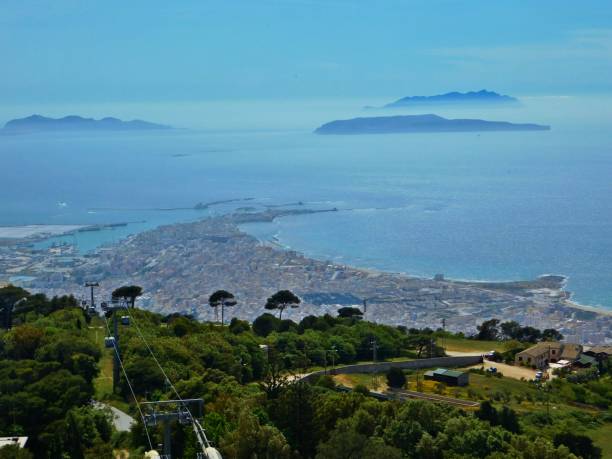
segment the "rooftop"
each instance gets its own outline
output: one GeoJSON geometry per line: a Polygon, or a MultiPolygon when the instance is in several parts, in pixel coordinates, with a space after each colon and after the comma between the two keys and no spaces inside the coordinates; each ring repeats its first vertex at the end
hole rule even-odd
{"type": "Polygon", "coordinates": [[[0,437],[0,448],[2,448],[6,446],[17,445],[21,448],[24,448],[28,438],[27,436],[13,436],[9,437],[0,437]]]}

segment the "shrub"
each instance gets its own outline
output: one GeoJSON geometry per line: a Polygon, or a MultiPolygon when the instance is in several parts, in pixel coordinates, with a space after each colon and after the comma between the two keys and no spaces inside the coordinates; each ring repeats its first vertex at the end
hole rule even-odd
{"type": "Polygon", "coordinates": [[[400,368],[395,367],[391,367],[388,371],[386,375],[387,381],[388,386],[395,388],[401,388],[405,386],[407,381],[406,376],[400,368]]]}
{"type": "Polygon", "coordinates": [[[356,384],[358,385],[354,386],[353,391],[356,393],[364,395],[369,395],[369,390],[365,385],[361,384],[356,384]]]}

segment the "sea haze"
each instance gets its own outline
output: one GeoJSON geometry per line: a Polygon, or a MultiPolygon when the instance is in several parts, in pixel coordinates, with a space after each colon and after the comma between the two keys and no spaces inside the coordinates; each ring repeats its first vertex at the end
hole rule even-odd
{"type": "MultiPolygon", "coordinates": [[[[327,121],[364,115],[363,105],[381,105],[381,101],[362,100],[323,104],[237,103],[158,107],[100,107],[68,112],[86,116],[136,117],[194,129],[140,133],[73,133],[0,136],[1,165],[0,224],[141,222],[111,232],[79,236],[85,249],[156,225],[187,220],[241,206],[304,202],[306,206],[337,207],[341,211],[281,219],[271,224],[247,225],[243,228],[264,239],[275,238],[282,244],[312,256],[360,266],[427,276],[442,273],[451,278],[499,280],[529,278],[546,273],[565,274],[578,302],[612,308],[612,135],[609,128],[612,117],[611,100],[591,97],[523,97],[520,108],[434,108],[438,116],[548,124],[553,130],[540,132],[434,133],[363,136],[316,136],[311,131],[327,121]],[[253,197],[254,203],[237,203],[200,212],[188,209],[198,202],[253,197]],[[157,210],[179,207],[184,210],[157,210]]],[[[400,111],[405,114],[424,113],[414,109],[400,111]]]]}

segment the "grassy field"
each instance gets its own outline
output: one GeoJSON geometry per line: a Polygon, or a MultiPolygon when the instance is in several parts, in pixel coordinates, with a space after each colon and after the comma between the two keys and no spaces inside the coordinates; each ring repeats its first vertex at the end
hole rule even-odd
{"type": "Polygon", "coordinates": [[[336,375],[332,377],[337,384],[349,387],[354,387],[357,385],[362,385],[373,391],[384,391],[387,389],[386,378],[384,374],[364,374],[361,373],[357,374],[336,375]]]}
{"type": "MultiPolygon", "coordinates": [[[[518,412],[531,412],[546,409],[548,400],[548,407],[551,411],[560,412],[582,411],[591,414],[597,414],[598,410],[572,406],[552,397],[547,400],[546,394],[539,391],[533,383],[505,377],[500,378],[472,373],[469,374],[470,382],[467,387],[458,387],[443,385],[433,381],[425,381],[423,375],[428,369],[420,369],[406,372],[408,381],[406,389],[427,393],[433,393],[463,399],[477,401],[491,400],[497,403],[506,405],[514,409],[518,412]],[[417,376],[419,381],[417,386],[417,376]]],[[[350,387],[361,384],[372,390],[386,390],[386,374],[350,374],[348,375],[335,375],[334,379],[337,383],[350,387]]]]}
{"type": "Polygon", "coordinates": [[[503,350],[503,343],[498,341],[481,341],[462,338],[439,338],[436,345],[444,347],[447,351],[466,352],[478,352],[501,351],[503,350]]]}
{"type": "Polygon", "coordinates": [[[599,428],[593,431],[590,436],[594,441],[597,446],[601,448],[603,453],[602,458],[605,459],[612,459],[612,423],[606,423],[599,428]]]}
{"type": "Polygon", "coordinates": [[[102,352],[102,356],[99,363],[100,372],[97,378],[93,381],[95,390],[94,399],[107,403],[125,412],[130,412],[130,408],[129,404],[123,401],[122,398],[113,394],[112,380],[113,368],[113,358],[112,349],[108,349],[104,347],[104,339],[107,335],[107,331],[103,320],[99,318],[93,318],[88,330],[91,339],[98,344],[102,352]]]}
{"type": "MultiPolygon", "coordinates": [[[[560,414],[570,414],[578,411],[595,415],[602,412],[596,410],[573,406],[551,397],[548,403],[545,394],[539,391],[533,383],[504,377],[500,378],[472,373],[470,373],[470,384],[466,387],[456,387],[448,386],[431,381],[425,381],[422,376],[426,369],[418,370],[418,377],[420,382],[417,387],[417,371],[407,372],[408,383],[406,388],[410,390],[442,395],[474,401],[493,400],[498,406],[507,405],[519,413],[525,413],[548,410],[560,414]]],[[[351,374],[347,375],[334,375],[335,383],[350,387],[360,384],[371,390],[384,392],[387,388],[385,374],[351,374]]],[[[612,423],[607,423],[596,429],[584,432],[589,435],[602,450],[604,459],[612,459],[612,423]]]]}

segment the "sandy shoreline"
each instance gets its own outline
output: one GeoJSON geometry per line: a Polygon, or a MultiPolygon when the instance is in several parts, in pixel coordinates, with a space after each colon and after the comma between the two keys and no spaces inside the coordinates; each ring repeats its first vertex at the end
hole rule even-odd
{"type": "MultiPolygon", "coordinates": [[[[601,307],[584,305],[571,300],[571,292],[564,301],[565,306],[582,311],[591,312],[605,316],[612,317],[612,309],[601,307]]],[[[375,268],[367,268],[350,265],[345,266],[365,273],[369,275],[390,275],[404,276],[415,279],[430,280],[422,276],[414,276],[408,273],[387,271],[375,268]]],[[[517,281],[507,280],[495,281],[463,279],[445,278],[445,281],[453,283],[463,283],[476,286],[484,287],[488,284],[510,285],[526,281],[517,281]]],[[[268,239],[259,237],[252,235],[238,224],[240,230],[250,235],[259,241],[259,243],[281,250],[293,250],[305,256],[301,250],[292,248],[286,246],[275,236],[268,239]]],[[[569,277],[563,274],[542,274],[539,278],[550,276],[558,276],[563,278],[558,289],[548,289],[552,294],[560,291],[564,293],[569,277]]],[[[279,214],[273,216],[270,220],[275,220],[279,218],[284,218],[288,215],[279,214]]]]}
{"type": "Polygon", "coordinates": [[[22,239],[35,237],[58,236],[78,230],[87,226],[88,225],[55,225],[37,224],[35,225],[26,225],[4,226],[0,226],[0,238],[11,239],[22,239]]]}
{"type": "Polygon", "coordinates": [[[597,307],[593,306],[583,305],[575,302],[570,299],[564,301],[568,307],[584,311],[591,312],[598,314],[607,316],[612,317],[612,310],[601,307],[597,307]]]}

